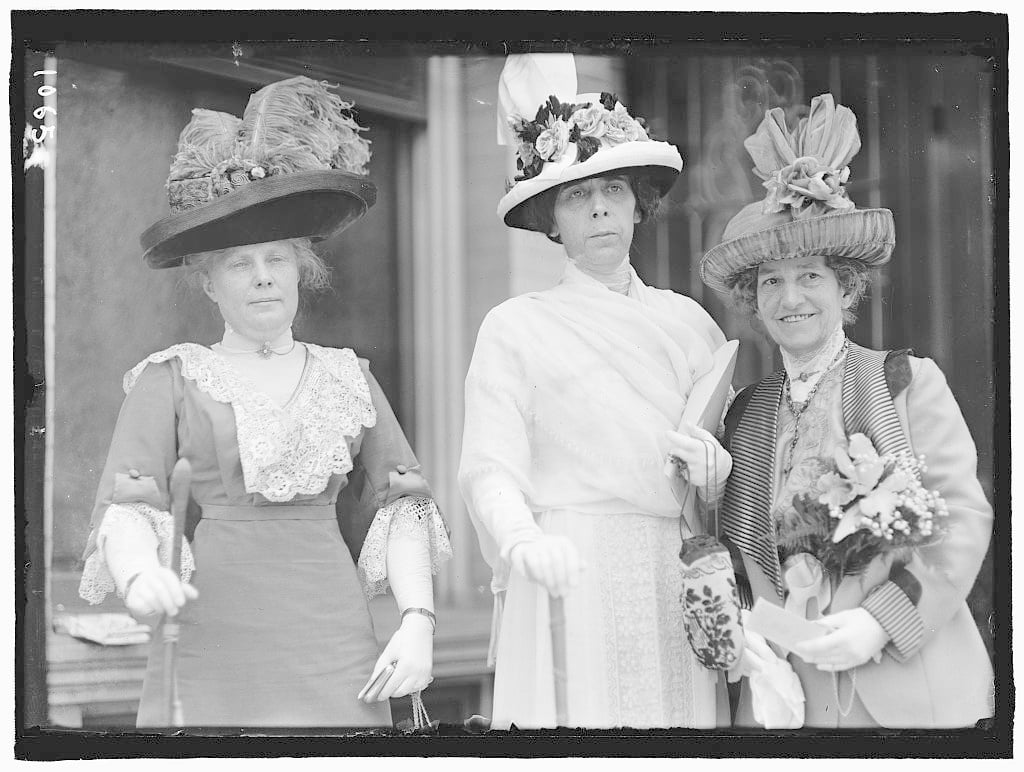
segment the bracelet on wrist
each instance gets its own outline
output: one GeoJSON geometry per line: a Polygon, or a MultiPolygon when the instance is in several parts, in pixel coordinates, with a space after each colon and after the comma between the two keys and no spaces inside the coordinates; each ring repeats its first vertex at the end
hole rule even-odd
{"type": "Polygon", "coordinates": [[[410,614],[418,614],[427,617],[431,623],[432,627],[432,634],[436,629],[436,617],[434,613],[428,609],[420,607],[409,607],[404,610],[401,615],[401,619],[404,621],[405,617],[410,614]]]}

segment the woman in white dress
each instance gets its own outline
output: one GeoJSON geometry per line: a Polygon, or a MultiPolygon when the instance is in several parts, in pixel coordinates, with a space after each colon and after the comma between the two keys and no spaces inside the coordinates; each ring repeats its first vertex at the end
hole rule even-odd
{"type": "Polygon", "coordinates": [[[707,499],[729,473],[729,457],[708,433],[695,429],[692,437],[674,434],[694,381],[711,368],[713,352],[726,341],[722,331],[695,300],[645,285],[629,264],[634,225],[650,217],[682,168],[682,160],[673,145],[651,140],[639,122],[610,94],[575,96],[575,73],[560,90],[549,79],[531,87],[547,69],[542,57],[510,57],[502,76],[502,96],[515,95],[523,106],[510,108],[510,125],[519,140],[520,177],[498,206],[506,225],[537,231],[564,245],[568,259],[562,281],[554,288],[513,298],[491,310],[481,325],[466,383],[466,421],[459,480],[486,558],[494,570],[495,617],[491,648],[496,667],[492,728],[556,726],[548,597],[564,597],[566,668],[566,724],[575,727],[713,727],[728,720],[726,701],[718,699],[717,674],[700,667],[686,641],[679,599],[681,535],[688,535],[663,468],[669,449],[688,463],[693,484],[708,483],[702,440],[714,442],[720,479],[699,493],[707,499]],[[570,95],[571,103],[542,100],[558,93],[570,95]],[[542,103],[536,122],[518,116],[534,114],[542,103]]]}

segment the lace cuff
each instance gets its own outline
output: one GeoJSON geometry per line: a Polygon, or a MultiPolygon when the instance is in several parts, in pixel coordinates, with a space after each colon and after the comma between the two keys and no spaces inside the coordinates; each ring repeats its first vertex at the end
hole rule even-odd
{"type": "MultiPolygon", "coordinates": [[[[111,504],[104,514],[97,540],[97,548],[86,560],[79,588],[79,595],[91,604],[101,603],[109,593],[115,592],[122,597],[106,562],[103,548],[107,536],[113,531],[129,531],[147,527],[156,535],[158,542],[158,558],[162,566],[169,566],[173,534],[173,518],[169,512],[159,510],[144,502],[111,504]]],[[[183,538],[181,557],[181,580],[188,582],[195,567],[193,556],[188,541],[183,538]]]]}
{"type": "Polygon", "coordinates": [[[415,496],[405,496],[378,510],[364,541],[357,564],[357,572],[368,599],[384,593],[388,586],[386,563],[388,539],[393,535],[403,535],[425,540],[429,550],[431,574],[436,574],[444,562],[451,558],[452,550],[445,525],[434,501],[428,498],[415,496]]]}

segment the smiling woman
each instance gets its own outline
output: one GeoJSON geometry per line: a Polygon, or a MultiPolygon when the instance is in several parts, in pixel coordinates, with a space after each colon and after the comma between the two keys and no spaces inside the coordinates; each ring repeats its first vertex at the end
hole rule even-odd
{"type": "MultiPolygon", "coordinates": [[[[889,262],[895,245],[895,223],[889,209],[856,209],[844,186],[860,142],[853,113],[826,94],[813,98],[808,116],[791,132],[780,109],[771,110],[745,143],[769,194],[741,210],[726,226],[723,242],[704,254],[700,271],[704,282],[732,299],[781,349],[784,367],[738,394],[727,415],[725,442],[735,462],[722,504],[722,526],[735,551],[738,576],[752,594],[817,623],[822,635],[796,645],[787,656],[804,694],[790,727],[913,728],[966,727],[992,715],[992,668],[965,599],[977,575],[991,535],[992,511],[977,478],[977,452],[959,407],[936,363],[903,350],[877,351],[859,347],[844,332],[867,285],[867,272],[889,262]],[[846,489],[844,474],[856,481],[846,489]],[[814,186],[807,179],[834,183],[814,186]]],[[[745,679],[736,724],[758,725],[756,678],[745,679]]],[[[744,675],[753,676],[757,669],[750,661],[744,675]]],[[[762,656],[775,657],[765,645],[762,656]]]]}
{"type": "MultiPolygon", "coordinates": [[[[849,298],[849,302],[842,308],[842,325],[852,325],[857,319],[856,309],[871,285],[871,272],[861,261],[851,259],[838,255],[829,255],[824,258],[825,266],[833,272],[841,287],[843,296],[849,298]]],[[[748,316],[753,327],[767,334],[766,330],[760,321],[758,303],[758,282],[763,270],[770,270],[771,263],[736,272],[730,279],[730,294],[733,307],[748,316]]]]}

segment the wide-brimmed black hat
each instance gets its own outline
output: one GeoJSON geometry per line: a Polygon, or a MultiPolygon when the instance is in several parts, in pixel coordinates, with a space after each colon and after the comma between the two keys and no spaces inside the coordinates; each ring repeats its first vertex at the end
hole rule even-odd
{"type": "Polygon", "coordinates": [[[352,106],[330,92],[325,84],[302,76],[270,84],[251,96],[242,118],[226,113],[197,108],[181,133],[167,183],[171,214],[146,230],[140,238],[146,262],[155,269],[180,265],[187,255],[242,245],[304,237],[320,240],[337,233],[362,216],[376,201],[376,187],[365,174],[370,155],[369,142],[358,134],[365,129],[357,125],[350,112],[352,106]]]}

